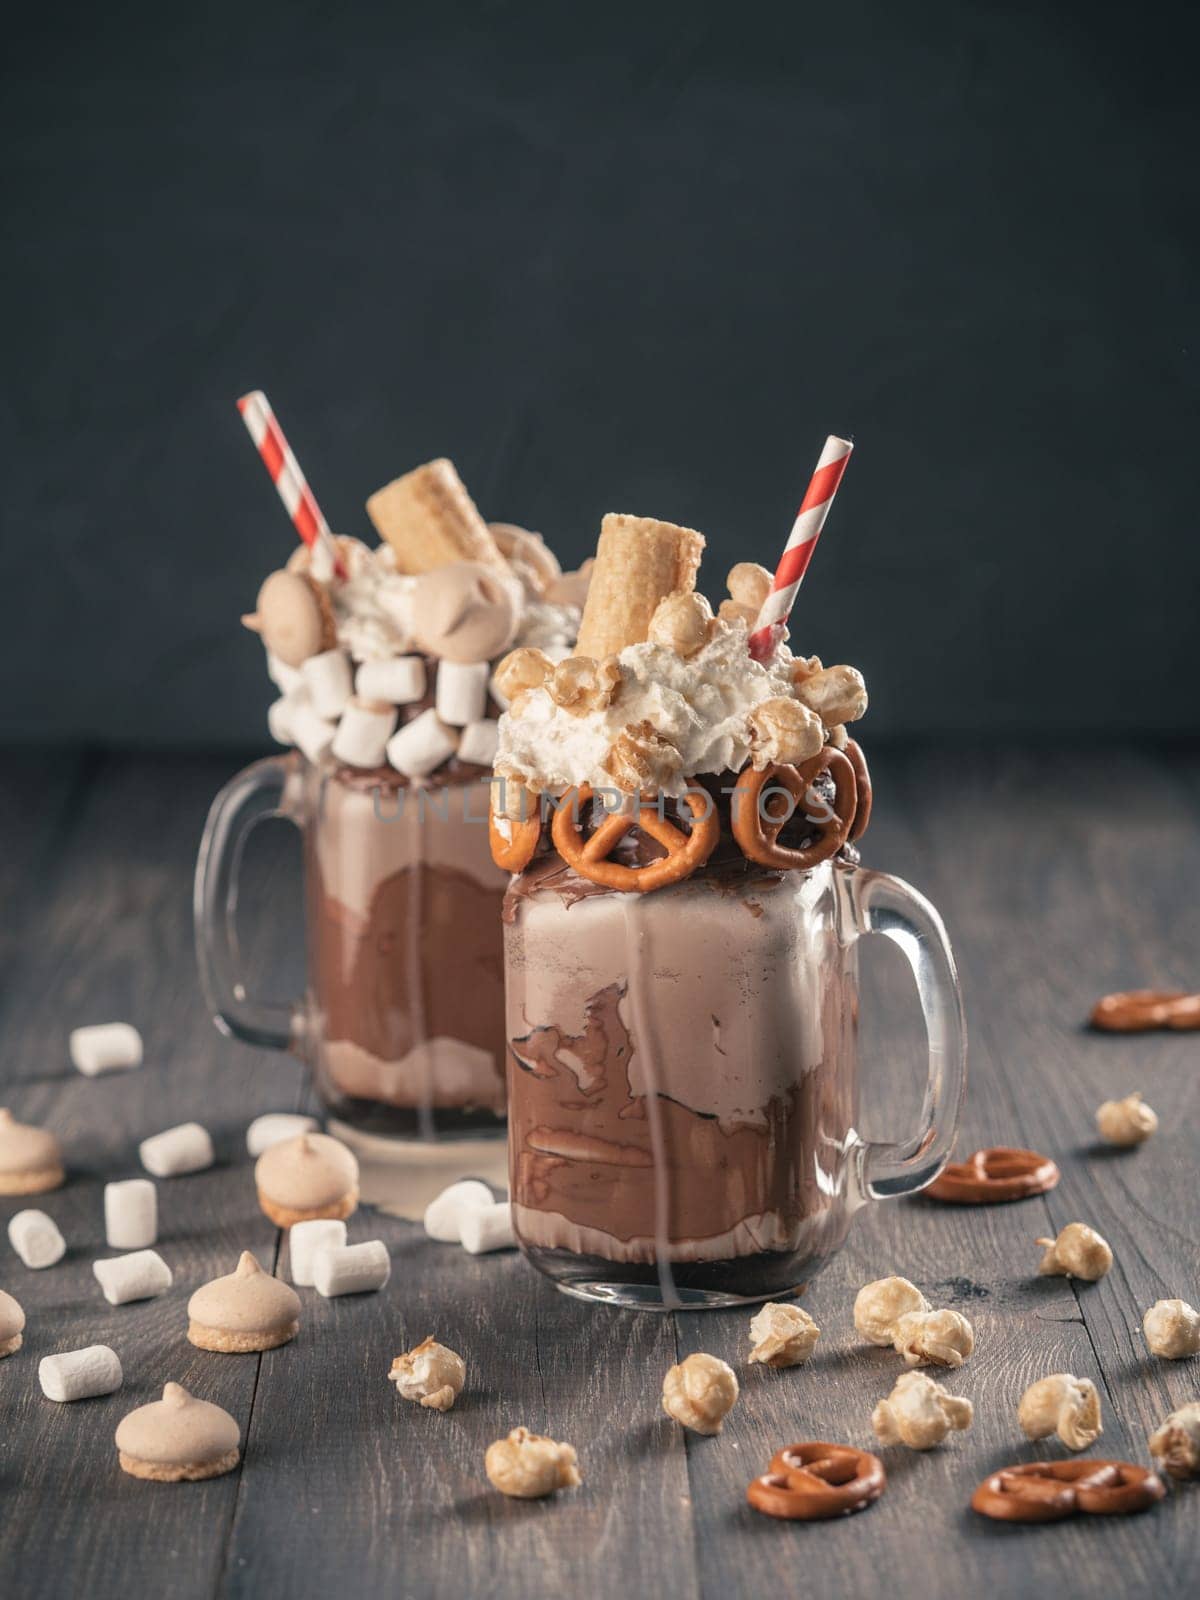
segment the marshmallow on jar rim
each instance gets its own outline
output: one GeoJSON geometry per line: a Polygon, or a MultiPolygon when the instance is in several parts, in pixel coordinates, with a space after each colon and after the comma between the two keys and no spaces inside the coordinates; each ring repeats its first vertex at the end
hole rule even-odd
{"type": "Polygon", "coordinates": [[[429,708],[399,729],[388,742],[386,749],[387,760],[396,771],[409,778],[427,777],[457,751],[457,736],[440,721],[434,709],[429,708]]]}
{"type": "Polygon", "coordinates": [[[410,704],[420,700],[426,692],[427,681],[426,664],[421,656],[405,655],[390,659],[365,661],[358,669],[355,681],[356,694],[364,699],[382,701],[394,705],[410,704]]]}
{"type": "Polygon", "coordinates": [[[355,697],[347,705],[329,749],[334,759],[346,765],[368,770],[384,764],[388,742],[395,730],[398,712],[393,705],[379,701],[368,701],[355,697]]]}
{"type": "Polygon", "coordinates": [[[60,1187],[65,1179],[61,1148],[56,1137],[47,1130],[17,1121],[8,1109],[0,1107],[0,1195],[18,1196],[45,1193],[60,1187]]]}
{"type": "Polygon", "coordinates": [[[14,1296],[0,1289],[0,1358],[14,1354],[22,1345],[26,1319],[23,1309],[14,1296]]]}
{"type": "Polygon", "coordinates": [[[239,1460],[240,1431],[233,1417],[216,1405],[195,1398],[178,1383],[166,1383],[161,1400],[138,1408],[123,1418],[114,1435],[122,1469],[133,1476],[154,1481],[199,1481],[231,1471],[239,1460]]]}
{"type": "Polygon", "coordinates": [[[477,562],[454,562],[425,572],[417,578],[412,595],[414,637],[421,649],[433,656],[459,663],[485,663],[505,653],[515,636],[523,603],[520,581],[493,567],[477,562]]]}
{"type": "Polygon", "coordinates": [[[358,1208],[359,1166],[350,1149],[326,1134],[308,1132],[273,1145],[259,1157],[254,1171],[260,1207],[277,1226],[289,1228],[298,1222],[321,1219],[345,1220],[358,1208]]]}
{"type": "Polygon", "coordinates": [[[188,1303],[188,1340],[197,1347],[208,1351],[241,1353],[274,1349],[290,1341],[299,1330],[300,1300],[292,1288],[264,1271],[254,1254],[244,1250],[233,1273],[210,1281],[194,1292],[188,1303]]]}

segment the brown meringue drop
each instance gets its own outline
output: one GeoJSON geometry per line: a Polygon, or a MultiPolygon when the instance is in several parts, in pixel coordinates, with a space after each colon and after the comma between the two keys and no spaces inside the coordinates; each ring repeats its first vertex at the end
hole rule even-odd
{"type": "Polygon", "coordinates": [[[252,1253],[243,1250],[234,1273],[208,1281],[192,1295],[188,1305],[188,1339],[194,1346],[211,1351],[237,1353],[273,1349],[289,1341],[298,1333],[301,1302],[294,1289],[266,1272],[252,1253]]]}
{"type": "Polygon", "coordinates": [[[56,1137],[47,1130],[18,1122],[7,1108],[0,1108],[0,1195],[26,1195],[43,1193],[57,1188],[65,1181],[61,1149],[56,1137]]]}
{"type": "Polygon", "coordinates": [[[482,663],[503,654],[511,643],[519,621],[520,598],[518,580],[479,562],[456,562],[427,571],[416,580],[412,594],[413,634],[422,651],[458,663],[482,663]]]}
{"type": "Polygon", "coordinates": [[[178,1383],[167,1382],[161,1400],[143,1406],[126,1415],[116,1429],[115,1437],[121,1468],[134,1477],[161,1482],[196,1481],[221,1475],[233,1469],[239,1460],[240,1430],[234,1418],[219,1406],[195,1398],[178,1383]]]}
{"type": "Polygon", "coordinates": [[[247,627],[260,634],[268,651],[288,666],[297,667],[312,656],[332,648],[336,638],[332,613],[327,596],[317,583],[305,574],[284,569],[269,574],[260,588],[254,613],[242,620],[247,627]]]}
{"type": "Polygon", "coordinates": [[[358,1206],[359,1166],[353,1154],[336,1139],[321,1133],[307,1132],[269,1147],[259,1158],[254,1172],[260,1205],[267,1216],[280,1227],[290,1227],[299,1221],[322,1219],[346,1220],[358,1206]]]}
{"type": "Polygon", "coordinates": [[[0,1289],[0,1358],[13,1354],[21,1347],[26,1318],[23,1310],[16,1298],[0,1289]]]}

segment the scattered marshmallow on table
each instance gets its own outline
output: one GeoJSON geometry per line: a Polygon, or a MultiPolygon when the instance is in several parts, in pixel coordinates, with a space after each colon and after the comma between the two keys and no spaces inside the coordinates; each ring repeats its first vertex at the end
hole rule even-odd
{"type": "Polygon", "coordinates": [[[309,657],[300,668],[304,684],[311,698],[313,708],[320,717],[331,719],[339,717],[351,698],[353,687],[349,657],[341,649],[334,649],[309,657]]]}
{"type": "Polygon", "coordinates": [[[40,1210],[28,1209],[18,1212],[9,1220],[8,1235],[13,1248],[25,1266],[31,1269],[43,1269],[53,1265],[62,1259],[67,1247],[63,1236],[53,1219],[40,1210]]]}
{"type": "Polygon", "coordinates": [[[384,701],[356,698],[349,702],[342,716],[331,745],[331,752],[335,759],[348,765],[368,769],[382,765],[385,759],[387,744],[397,726],[397,712],[395,706],[384,701]]]}
{"type": "Polygon", "coordinates": [[[452,726],[462,727],[482,719],[486,707],[487,689],[490,670],[488,663],[468,663],[443,660],[438,665],[435,705],[436,715],[444,722],[452,726]]]}
{"type": "Polygon", "coordinates": [[[314,1270],[317,1257],[322,1251],[345,1247],[348,1231],[344,1221],[329,1219],[316,1219],[295,1224],[289,1231],[288,1239],[290,1270],[293,1285],[310,1287],[314,1285],[314,1270]]]}
{"type": "Polygon", "coordinates": [[[489,767],[493,764],[498,746],[498,721],[494,719],[486,719],[468,723],[461,732],[457,754],[460,759],[468,763],[489,767]]]}
{"type": "Polygon", "coordinates": [[[109,1394],[120,1388],[124,1380],[120,1360],[112,1349],[103,1345],[94,1345],[86,1348],[45,1357],[39,1362],[38,1375],[42,1391],[48,1399],[62,1403],[109,1394]]]}
{"type": "Polygon", "coordinates": [[[133,1179],[105,1184],[104,1205],[106,1241],[110,1248],[121,1250],[138,1250],[153,1245],[157,1238],[157,1194],[154,1184],[149,1179],[133,1179]]]}
{"type": "Polygon", "coordinates": [[[405,776],[416,777],[427,776],[446,759],[456,752],[458,737],[439,720],[435,710],[430,708],[403,726],[389,741],[386,748],[387,759],[394,768],[405,776]]]}
{"type": "Polygon", "coordinates": [[[179,1125],[143,1140],[138,1147],[140,1160],[147,1171],[158,1178],[198,1172],[212,1166],[215,1158],[211,1137],[203,1125],[193,1122],[179,1125]]]}
{"type": "Polygon", "coordinates": [[[426,690],[427,675],[424,660],[418,656],[403,656],[390,659],[365,662],[359,667],[355,681],[356,694],[367,700],[379,700],[395,705],[409,704],[422,698],[426,690]]]}
{"type": "Polygon", "coordinates": [[[287,1113],[266,1113],[251,1121],[246,1133],[246,1147],[250,1156],[256,1158],[272,1145],[319,1127],[317,1119],[307,1115],[287,1113]]]}
{"type": "Polygon", "coordinates": [[[171,1269],[154,1250],[142,1250],[114,1258],[98,1260],[93,1263],[93,1271],[109,1304],[116,1305],[157,1297],[170,1288],[173,1278],[171,1269]]]}
{"type": "Polygon", "coordinates": [[[143,1041],[137,1029],[126,1023],[117,1022],[108,1024],[84,1026],[74,1029],[69,1036],[69,1052],[73,1065],[86,1076],[96,1076],[106,1072],[140,1067],[143,1060],[143,1041]]]}
{"type": "Polygon", "coordinates": [[[493,1194],[486,1184],[478,1180],[467,1179],[453,1183],[430,1202],[425,1211],[423,1220],[425,1230],[429,1237],[443,1243],[461,1243],[461,1222],[470,1212],[492,1206],[494,1202],[493,1194]]]}
{"type": "Polygon", "coordinates": [[[515,1247],[515,1237],[511,1217],[511,1206],[507,1200],[484,1207],[467,1211],[461,1220],[460,1232],[462,1245],[471,1255],[515,1247]]]}
{"type": "Polygon", "coordinates": [[[287,730],[289,737],[286,741],[298,748],[312,764],[317,765],[330,748],[336,731],[336,723],[321,716],[306,696],[287,711],[287,730]]]}
{"type": "Polygon", "coordinates": [[[351,1246],[325,1248],[316,1253],[313,1263],[313,1285],[322,1296],[330,1297],[380,1290],[390,1278],[390,1258],[385,1244],[378,1239],[351,1246]]]}

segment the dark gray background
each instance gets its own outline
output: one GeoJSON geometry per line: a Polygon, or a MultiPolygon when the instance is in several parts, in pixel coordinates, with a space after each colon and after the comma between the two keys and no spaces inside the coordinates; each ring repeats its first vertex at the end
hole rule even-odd
{"type": "Polygon", "coordinates": [[[773,562],[825,433],[851,432],[859,446],[802,599],[797,645],[863,666],[873,692],[870,738],[936,733],[1198,732],[1195,616],[1200,568],[1196,507],[1194,31],[1180,6],[920,4],[336,6],[256,2],[188,17],[158,5],[48,9],[8,34],[2,92],[5,315],[3,554],[10,600],[0,640],[0,739],[264,746],[268,689],[257,644],[236,625],[264,573],[289,553],[293,537],[232,407],[245,388],[267,389],[334,527],[364,534],[366,494],[423,458],[451,453],[485,513],[542,529],[572,562],[590,550],[603,511],[616,508],[690,523],[710,535],[709,592],[734,558],[773,562]]]}

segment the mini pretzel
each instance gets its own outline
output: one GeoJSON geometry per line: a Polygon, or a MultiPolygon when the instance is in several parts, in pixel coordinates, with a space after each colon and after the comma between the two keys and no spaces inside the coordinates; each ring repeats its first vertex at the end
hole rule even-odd
{"type": "Polygon", "coordinates": [[[747,1490],[747,1499],[755,1509],[767,1515],[788,1520],[818,1520],[850,1515],[862,1510],[879,1498],[887,1483],[881,1459],[871,1453],[844,1446],[822,1442],[806,1442],[787,1447],[775,1454],[766,1473],[752,1481],[747,1490]]]}
{"type": "Polygon", "coordinates": [[[787,870],[805,870],[834,855],[845,843],[855,819],[857,799],[855,769],[846,755],[828,746],[804,764],[769,766],[760,771],[748,767],[740,774],[731,798],[732,830],[746,857],[764,866],[787,870]],[[834,816],[818,825],[820,830],[817,840],[801,850],[778,843],[781,830],[795,810],[803,806],[810,786],[821,771],[828,769],[835,784],[834,816]],[[769,789],[785,791],[793,803],[787,815],[776,815],[771,806],[776,796],[761,797],[769,789]]]}
{"type": "Polygon", "coordinates": [[[506,839],[500,828],[494,805],[490,805],[488,822],[490,848],[493,861],[503,870],[518,874],[527,866],[536,851],[541,835],[540,801],[532,816],[517,820],[505,819],[511,831],[511,837],[506,839]]]}
{"type": "Polygon", "coordinates": [[[1121,1515],[1142,1512],[1163,1498],[1165,1491],[1160,1478],[1155,1473],[1134,1464],[1116,1461],[1078,1460],[1033,1462],[1006,1468],[989,1476],[976,1489],[970,1502],[975,1511],[997,1520],[1037,1523],[1062,1520],[1076,1513],[1100,1515],[1121,1515]]]}
{"type": "Polygon", "coordinates": [[[936,1179],[922,1191],[927,1197],[946,1202],[964,1204],[988,1204],[1016,1200],[1049,1191],[1059,1183],[1060,1171],[1053,1161],[1033,1151],[1007,1147],[994,1147],[977,1151],[962,1162],[948,1164],[936,1179]]]}
{"type": "Polygon", "coordinates": [[[552,824],[552,838],[559,853],[578,875],[617,891],[644,892],[684,880],[709,858],[719,839],[720,825],[715,806],[707,793],[690,790],[682,798],[692,815],[692,826],[687,834],[659,813],[656,802],[639,797],[634,802],[635,809],[609,814],[585,840],[582,829],[583,811],[593,797],[593,788],[585,783],[567,792],[560,800],[552,824]],[[635,825],[664,847],[668,855],[639,868],[608,860],[610,851],[635,825]]]}
{"type": "Polygon", "coordinates": [[[852,765],[855,774],[857,802],[853,821],[847,837],[849,842],[856,842],[866,831],[871,818],[873,798],[873,790],[868,766],[861,747],[854,739],[848,738],[843,752],[852,765]]]}
{"type": "Polygon", "coordinates": [[[1106,995],[1096,1003],[1090,1018],[1093,1027],[1101,1030],[1123,1032],[1146,1031],[1159,1028],[1182,1030],[1200,1029],[1200,995],[1177,991],[1139,990],[1106,995]]]}

